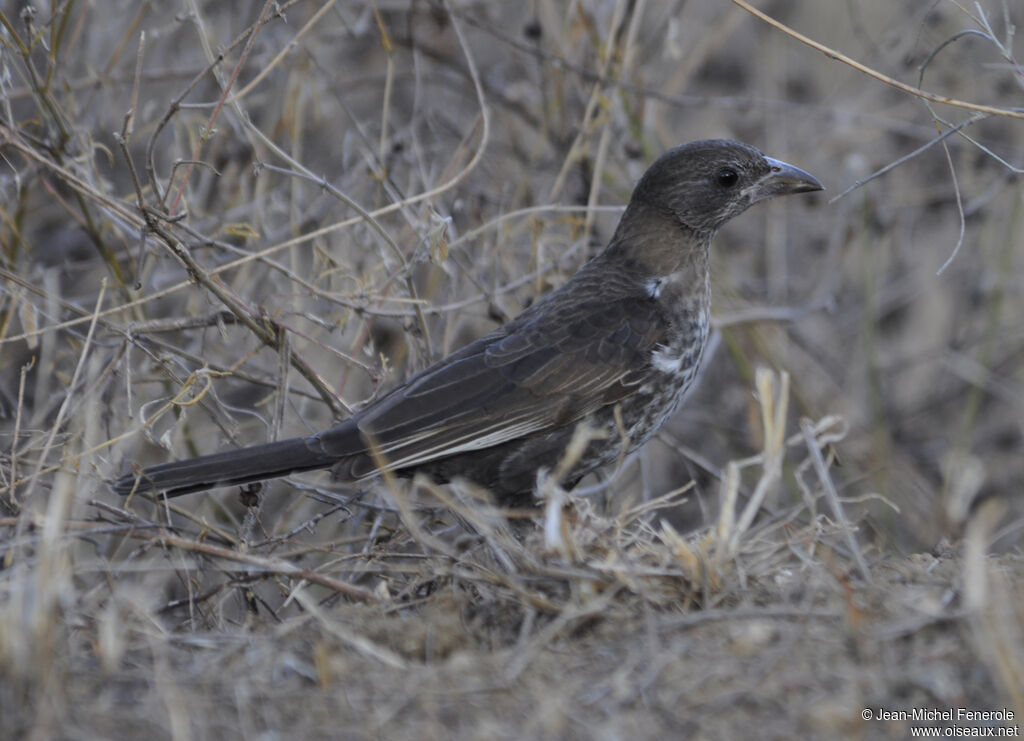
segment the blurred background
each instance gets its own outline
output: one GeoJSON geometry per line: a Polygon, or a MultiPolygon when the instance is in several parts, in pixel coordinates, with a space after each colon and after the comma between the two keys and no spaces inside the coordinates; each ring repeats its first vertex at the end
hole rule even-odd
{"type": "MultiPolygon", "coordinates": [[[[724,464],[757,453],[763,444],[752,375],[762,365],[791,374],[790,434],[798,434],[798,419],[842,415],[848,430],[833,446],[838,491],[865,522],[861,534],[885,548],[924,549],[957,532],[967,507],[981,495],[1019,503],[1024,415],[1022,195],[1017,176],[1024,157],[1024,121],[925,103],[807,47],[732,4],[708,0],[673,2],[335,3],[291,2],[252,35],[262,2],[136,3],[111,1],[52,16],[48,6],[4,5],[0,198],[0,444],[8,509],[45,497],[57,469],[74,479],[76,509],[92,498],[116,503],[105,481],[134,464],[148,464],[313,431],[520,311],[536,296],[560,284],[606,242],[639,174],[665,148],[697,138],[735,137],[815,174],[829,190],[760,206],[724,228],[714,248],[713,286],[717,344],[699,387],[660,437],[604,487],[588,480],[596,501],[639,501],[697,482],[673,521],[686,528],[711,521],[724,464]],[[163,231],[194,264],[188,266],[142,224],[140,195],[163,231]],[[11,461],[21,484],[11,489],[11,461]]],[[[1011,25],[1024,22],[1019,2],[773,2],[764,7],[774,18],[888,76],[952,98],[1020,110],[1024,84],[1011,25]]],[[[302,521],[324,505],[272,497],[292,489],[275,481],[266,506],[288,508],[279,527],[302,521]]],[[[769,504],[775,509],[801,503],[798,474],[791,465],[769,504]]],[[[230,507],[199,495],[194,507],[230,507]]],[[[998,546],[1019,538],[1019,519],[998,546]]],[[[327,473],[305,479],[329,488],[327,473]]]]}
{"type": "Polygon", "coordinates": [[[37,2],[0,2],[0,676],[0,719],[11,738],[750,738],[907,738],[907,723],[863,719],[864,708],[1024,709],[1021,648],[1024,355],[1024,130],[1020,0],[809,0],[759,2],[765,13],[832,50],[814,50],[735,4],[718,0],[538,0],[495,2],[304,0],[37,2]],[[386,487],[338,487],[325,471],[266,484],[261,504],[230,489],[163,502],[115,497],[108,482],[130,468],[323,429],[417,370],[495,327],[565,280],[607,242],[638,177],[662,151],[683,141],[736,137],[816,175],[828,190],[760,205],[727,225],[713,245],[714,343],[700,385],[659,436],[619,470],[583,482],[571,508],[552,508],[543,528],[467,500],[467,488],[415,486],[412,500],[386,487]],[[763,422],[762,368],[789,378],[786,458],[752,530],[715,528],[727,474],[738,463],[741,498],[768,479],[758,457],[779,432],[763,422]],[[839,52],[907,85],[1005,112],[926,103],[834,58],[839,52]],[[856,533],[822,497],[832,481],[856,533]],[[803,421],[821,425],[815,445],[802,438],[803,421]]]}

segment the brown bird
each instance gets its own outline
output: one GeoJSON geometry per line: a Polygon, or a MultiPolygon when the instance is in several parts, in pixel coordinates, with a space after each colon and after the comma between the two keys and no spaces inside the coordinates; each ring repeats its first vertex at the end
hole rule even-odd
{"type": "Polygon", "coordinates": [[[440,483],[461,475],[488,488],[502,504],[520,504],[529,501],[540,469],[555,467],[581,422],[606,434],[591,441],[563,483],[571,488],[585,475],[642,445],[664,424],[692,384],[699,369],[709,330],[709,246],[718,228],[751,205],[774,196],[822,190],[821,183],[805,171],[766,156],[753,147],[731,140],[704,140],[677,146],[659,157],[642,176],[608,246],[560,288],[541,299],[510,322],[420,372],[336,426],[317,434],[153,466],[118,478],[113,488],[124,496],[135,490],[161,491],[172,497],[217,486],[242,484],[314,469],[333,468],[336,479],[355,482],[379,474],[382,462],[399,476],[423,472],[440,483]]]}

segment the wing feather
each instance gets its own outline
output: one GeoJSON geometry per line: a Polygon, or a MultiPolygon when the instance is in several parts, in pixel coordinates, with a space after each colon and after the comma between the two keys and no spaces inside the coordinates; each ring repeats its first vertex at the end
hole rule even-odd
{"type": "MultiPolygon", "coordinates": [[[[654,348],[665,340],[666,322],[656,301],[645,295],[630,294],[586,302],[573,302],[567,307],[548,306],[546,311],[529,311],[493,333],[469,345],[413,377],[348,421],[358,426],[365,448],[352,451],[352,435],[327,430],[316,437],[326,454],[342,456],[366,453],[371,445],[396,470],[471,451],[489,448],[575,422],[604,405],[612,404],[633,392],[654,348]]],[[[370,475],[373,470],[361,470],[359,475],[370,475]]]]}

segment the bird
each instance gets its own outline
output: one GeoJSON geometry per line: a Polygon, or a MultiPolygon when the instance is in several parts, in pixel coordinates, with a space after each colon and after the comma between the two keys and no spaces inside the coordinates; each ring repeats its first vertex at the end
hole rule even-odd
{"type": "Polygon", "coordinates": [[[697,378],[709,335],[710,313],[709,250],[718,229],[754,204],[772,197],[824,190],[820,181],[802,169],[765,155],[753,146],[727,139],[707,139],[678,145],[658,157],[639,179],[608,245],[557,289],[540,298],[512,320],[417,373],[334,426],[315,434],[136,469],[118,478],[112,486],[121,496],[144,490],[173,497],[217,487],[240,485],[328,467],[338,481],[361,482],[388,470],[403,477],[422,474],[441,484],[460,476],[485,487],[502,506],[531,506],[539,473],[556,469],[580,424],[594,432],[560,483],[570,490],[584,477],[640,447],[666,423],[697,378]]]}

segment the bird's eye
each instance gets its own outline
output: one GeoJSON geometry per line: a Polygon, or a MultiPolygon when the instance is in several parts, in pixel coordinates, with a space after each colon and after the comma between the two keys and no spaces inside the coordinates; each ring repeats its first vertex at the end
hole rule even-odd
{"type": "Polygon", "coordinates": [[[739,175],[733,168],[723,168],[716,173],[716,180],[719,185],[725,188],[731,188],[739,181],[739,175]]]}

